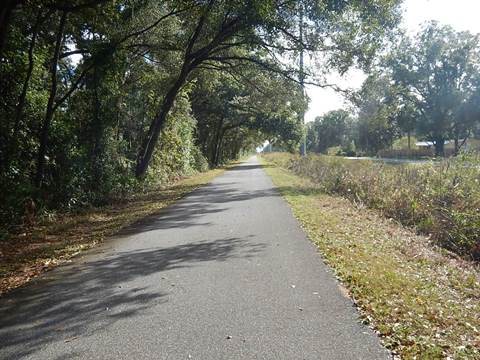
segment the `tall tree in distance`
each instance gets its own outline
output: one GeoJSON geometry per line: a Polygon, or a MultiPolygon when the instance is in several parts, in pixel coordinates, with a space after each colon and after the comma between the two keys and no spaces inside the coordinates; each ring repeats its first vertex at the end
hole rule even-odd
{"type": "Polygon", "coordinates": [[[387,60],[388,69],[395,84],[402,89],[403,96],[418,112],[417,130],[419,134],[434,142],[436,155],[443,156],[445,140],[451,137],[459,138],[466,135],[469,126],[465,114],[475,114],[475,107],[480,107],[480,103],[472,101],[473,95],[477,90],[475,79],[480,70],[479,37],[466,32],[455,32],[450,26],[441,26],[432,21],[416,37],[412,42],[406,37],[392,53],[387,60]]]}
{"type": "Polygon", "coordinates": [[[333,110],[322,116],[316,118],[314,122],[309,125],[309,146],[312,151],[325,153],[328,148],[336,146],[346,146],[352,140],[351,135],[353,125],[353,121],[348,112],[344,110],[333,110]]]}
{"type": "Polygon", "coordinates": [[[396,104],[394,100],[395,90],[387,76],[381,72],[373,71],[364,82],[360,90],[354,94],[351,99],[356,106],[358,111],[356,144],[358,148],[372,155],[376,155],[378,151],[391,146],[396,136],[398,131],[393,114],[395,114],[396,108],[396,104]]]}

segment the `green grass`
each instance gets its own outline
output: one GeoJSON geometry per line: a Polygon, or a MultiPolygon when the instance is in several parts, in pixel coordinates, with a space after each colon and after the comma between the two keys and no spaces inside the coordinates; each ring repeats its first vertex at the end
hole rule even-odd
{"type": "Polygon", "coordinates": [[[309,179],[297,176],[290,172],[277,166],[266,167],[267,172],[290,205],[309,237],[318,247],[326,262],[330,265],[347,288],[361,312],[363,319],[379,332],[385,345],[400,357],[407,359],[480,359],[480,285],[478,269],[471,263],[444,255],[430,244],[429,239],[418,235],[374,211],[340,197],[325,194],[320,186],[309,179]]]}
{"type": "Polygon", "coordinates": [[[206,184],[226,169],[216,169],[194,175],[163,187],[133,196],[123,201],[116,201],[108,206],[93,208],[74,214],[59,214],[37,224],[31,229],[25,229],[14,234],[9,234],[0,240],[0,295],[25,284],[38,275],[64,262],[83,251],[94,247],[124,227],[144,217],[155,213],[199,187],[206,184]]]}

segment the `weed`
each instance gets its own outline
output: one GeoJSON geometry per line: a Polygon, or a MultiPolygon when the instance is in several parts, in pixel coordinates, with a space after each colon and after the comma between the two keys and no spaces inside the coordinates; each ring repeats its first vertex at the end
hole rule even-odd
{"type": "Polygon", "coordinates": [[[301,176],[307,177],[314,181],[323,192],[330,194],[338,194],[354,202],[381,211],[385,217],[394,219],[408,226],[414,226],[419,232],[429,235],[436,244],[467,258],[480,260],[480,157],[471,155],[440,162],[410,165],[390,165],[368,161],[356,161],[320,155],[310,155],[306,158],[284,153],[275,153],[264,156],[270,161],[301,176]]]}

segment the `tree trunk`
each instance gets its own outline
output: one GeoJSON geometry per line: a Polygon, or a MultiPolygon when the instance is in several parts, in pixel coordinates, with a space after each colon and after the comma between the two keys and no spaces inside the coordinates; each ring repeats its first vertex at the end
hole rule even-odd
{"type": "Polygon", "coordinates": [[[32,30],[32,37],[29,45],[28,56],[28,66],[26,75],[16,109],[15,116],[14,124],[13,133],[8,151],[6,162],[5,161],[7,168],[10,159],[14,158],[17,150],[18,139],[17,139],[20,128],[21,120],[23,115],[23,111],[25,103],[29,84],[33,71],[34,63],[33,54],[39,27],[43,20],[40,12],[36,20],[35,24],[32,30]]]}
{"type": "Polygon", "coordinates": [[[470,132],[468,132],[461,143],[460,143],[458,147],[459,148],[459,152],[461,148],[465,146],[466,146],[467,141],[470,135],[470,132]]]}
{"type": "Polygon", "coordinates": [[[138,154],[135,174],[137,178],[143,177],[146,173],[156,144],[167,117],[172,107],[177,94],[185,82],[191,71],[197,67],[216,49],[225,41],[235,35],[241,28],[242,23],[239,18],[235,18],[229,21],[224,21],[221,26],[218,33],[214,36],[208,44],[194,51],[194,47],[203,29],[206,20],[216,0],[209,0],[205,6],[203,14],[200,17],[194,31],[187,44],[181,72],[172,86],[164,98],[159,112],[152,121],[147,135],[142,143],[138,154]]]}
{"type": "Polygon", "coordinates": [[[411,148],[411,134],[410,129],[407,133],[408,145],[408,149],[410,152],[411,148]]]}
{"type": "Polygon", "coordinates": [[[235,159],[238,159],[240,155],[240,151],[242,146],[241,147],[241,143],[242,142],[238,141],[235,146],[234,153],[233,155],[235,159]]]}
{"type": "Polygon", "coordinates": [[[160,111],[151,123],[148,133],[141,146],[137,160],[136,171],[135,175],[138,179],[144,176],[148,168],[157,140],[164,125],[169,112],[173,106],[176,96],[185,82],[190,70],[189,64],[185,63],[180,74],[164,98],[160,111]]]}
{"type": "Polygon", "coordinates": [[[91,188],[97,191],[101,185],[101,177],[102,167],[99,160],[103,149],[104,126],[100,114],[101,104],[98,91],[99,83],[99,70],[96,65],[93,69],[93,75],[92,84],[93,88],[92,115],[91,133],[90,142],[91,140],[89,159],[91,175],[90,173],[91,188]]]}
{"type": "Polygon", "coordinates": [[[223,143],[224,137],[226,131],[222,129],[220,138],[216,152],[215,162],[216,166],[218,166],[220,162],[222,150],[223,143]]]}
{"type": "Polygon", "coordinates": [[[435,151],[435,156],[439,157],[440,156],[444,157],[444,145],[445,141],[443,137],[438,137],[434,139],[435,151]]]}
{"type": "Polygon", "coordinates": [[[213,145],[211,161],[212,166],[216,166],[219,164],[217,163],[219,146],[221,140],[222,134],[222,130],[224,119],[222,116],[219,122],[218,121],[215,137],[214,143],[213,145]]]}
{"type": "Polygon", "coordinates": [[[5,46],[8,30],[9,25],[11,17],[13,10],[23,2],[23,0],[6,0],[4,4],[0,6],[0,62],[3,57],[3,50],[5,46]]]}
{"type": "Polygon", "coordinates": [[[45,159],[48,143],[48,135],[51,122],[54,114],[55,108],[54,108],[57,89],[57,69],[59,57],[67,15],[66,10],[61,15],[59,27],[57,33],[54,53],[51,66],[51,86],[46,113],[42,126],[39,139],[40,146],[39,147],[37,162],[37,169],[34,181],[35,187],[40,188],[41,187],[44,173],[45,159]]]}

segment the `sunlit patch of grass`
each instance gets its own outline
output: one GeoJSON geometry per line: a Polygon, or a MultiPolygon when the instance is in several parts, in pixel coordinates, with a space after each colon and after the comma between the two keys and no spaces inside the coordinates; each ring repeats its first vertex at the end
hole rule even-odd
{"type": "Polygon", "coordinates": [[[43,221],[33,228],[16,234],[11,234],[0,241],[0,295],[22,285],[43,272],[69,260],[74,256],[103,242],[105,238],[114,234],[122,228],[167,206],[199,187],[206,184],[224,171],[226,168],[212,170],[189,177],[170,185],[133,196],[128,199],[114,202],[107,206],[85,210],[74,214],[60,214],[43,221]]]}
{"type": "Polygon", "coordinates": [[[385,345],[397,355],[407,359],[480,359],[480,281],[479,270],[472,263],[445,255],[431,244],[427,237],[419,236],[410,230],[372,210],[357,206],[344,198],[327,195],[310,179],[302,178],[278,167],[267,167],[267,172],[290,205],[309,237],[318,247],[326,262],[332,267],[339,278],[345,285],[361,312],[363,319],[379,332],[385,345]]]}

